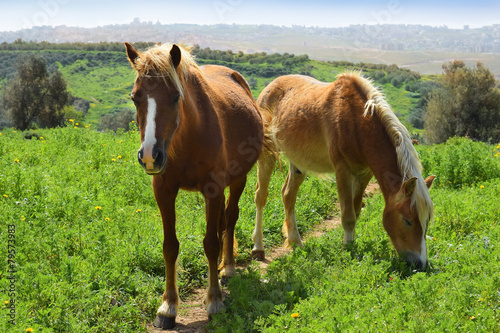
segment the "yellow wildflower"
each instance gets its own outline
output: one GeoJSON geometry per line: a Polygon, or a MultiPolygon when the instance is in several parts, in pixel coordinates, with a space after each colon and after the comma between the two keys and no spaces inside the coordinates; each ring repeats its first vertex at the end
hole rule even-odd
{"type": "Polygon", "coordinates": [[[74,119],[69,119],[69,122],[74,122],[74,119]]]}
{"type": "Polygon", "coordinates": [[[2,195],[6,198],[8,198],[8,195],[6,194],[2,195]]]}
{"type": "Polygon", "coordinates": [[[114,158],[110,159],[114,162],[117,160],[114,158]]]}
{"type": "Polygon", "coordinates": [[[474,321],[475,319],[476,321],[476,317],[474,315],[470,317],[470,320],[474,321]]]}
{"type": "Polygon", "coordinates": [[[291,314],[291,317],[295,318],[299,318],[300,316],[300,314],[298,313],[295,313],[291,314]]]}
{"type": "Polygon", "coordinates": [[[19,159],[15,158],[17,159],[14,159],[14,162],[19,163],[19,159]]]}
{"type": "Polygon", "coordinates": [[[484,185],[482,185],[481,184],[480,189],[484,189],[484,185]]]}
{"type": "Polygon", "coordinates": [[[26,329],[26,332],[34,332],[34,329],[30,327],[26,329]]]}
{"type": "Polygon", "coordinates": [[[4,301],[4,305],[8,305],[10,303],[9,300],[5,300],[7,301],[4,301]]]}
{"type": "Polygon", "coordinates": [[[110,221],[110,218],[106,217],[105,220],[106,221],[110,221]]]}
{"type": "Polygon", "coordinates": [[[140,213],[141,211],[141,209],[137,209],[136,212],[136,213],[140,213]]]}
{"type": "Polygon", "coordinates": [[[100,206],[96,206],[95,208],[96,210],[100,210],[103,208],[100,206]]]}
{"type": "Polygon", "coordinates": [[[122,157],[120,154],[118,157],[117,155],[117,159],[121,159],[122,157]]]}
{"type": "Polygon", "coordinates": [[[76,126],[79,126],[79,123],[75,123],[76,126]]]}

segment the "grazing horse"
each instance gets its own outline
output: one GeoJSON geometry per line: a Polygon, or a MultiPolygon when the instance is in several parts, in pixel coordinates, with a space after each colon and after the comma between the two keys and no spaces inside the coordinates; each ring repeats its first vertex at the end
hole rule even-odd
{"type": "Polygon", "coordinates": [[[176,236],[175,200],[179,189],[201,192],[205,200],[207,226],[203,244],[209,267],[209,282],[205,305],[209,316],[218,312],[223,306],[222,292],[218,281],[218,258],[222,249],[222,258],[219,266],[221,277],[232,277],[235,273],[233,250],[235,225],[239,214],[238,201],[245,187],[247,174],[255,163],[262,149],[264,131],[262,117],[245,79],[237,72],[225,67],[210,65],[198,67],[187,49],[174,45],[157,45],[144,52],[137,52],[131,44],[125,43],[128,58],[137,75],[131,96],[137,111],[136,116],[142,143],[138,152],[138,161],[148,175],[152,175],[152,187],[162,218],[164,235],[163,252],[166,268],[166,286],[154,325],[164,329],[174,327],[179,305],[179,299],[176,281],[176,262],[179,250],[179,242],[176,236]],[[229,195],[226,207],[224,189],[229,186],[229,195]]]}
{"type": "MultiPolygon", "coordinates": [[[[285,211],[284,234],[287,238],[285,245],[302,244],[297,228],[295,213],[295,206],[298,190],[308,172],[319,174],[335,173],[341,212],[341,220],[344,231],[343,244],[354,240],[356,222],[361,212],[363,192],[373,175],[377,179],[385,200],[385,208],[383,214],[383,224],[397,252],[405,258],[408,263],[419,268],[425,267],[427,262],[426,239],[427,227],[433,217],[433,205],[428,190],[436,176],[431,176],[424,180],[421,174],[422,168],[407,129],[400,123],[380,91],[372,85],[371,81],[356,73],[343,73],[333,83],[324,83],[307,76],[295,75],[282,76],[270,83],[260,94],[257,103],[261,110],[266,110],[265,131],[273,136],[277,148],[288,158],[290,167],[287,179],[282,189],[282,195],[285,211]]],[[[276,159],[274,154],[264,151],[258,161],[258,180],[255,198],[256,206],[256,221],[253,237],[254,242],[253,257],[264,259],[264,252],[262,228],[263,209],[267,199],[269,182],[276,159]]]]}

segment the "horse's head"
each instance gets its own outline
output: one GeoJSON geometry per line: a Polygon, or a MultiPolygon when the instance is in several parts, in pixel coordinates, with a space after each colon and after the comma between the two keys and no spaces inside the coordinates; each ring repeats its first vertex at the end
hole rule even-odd
{"type": "Polygon", "coordinates": [[[175,44],[168,51],[162,46],[157,46],[144,53],[139,53],[130,44],[125,43],[129,61],[138,74],[130,97],[136,106],[136,117],[141,137],[141,146],[138,152],[138,161],[147,173],[152,175],[161,174],[165,169],[167,161],[167,152],[174,134],[179,125],[182,90],[177,69],[181,60],[181,49],[175,44]]]}
{"type": "Polygon", "coordinates": [[[388,200],[383,215],[383,225],[389,236],[393,245],[397,251],[409,265],[419,269],[425,268],[427,264],[426,236],[427,228],[433,213],[433,208],[431,200],[425,200],[428,194],[418,192],[428,191],[432,185],[435,176],[430,176],[425,179],[425,185],[418,182],[423,183],[421,179],[414,177],[405,182],[399,191],[388,200]]]}

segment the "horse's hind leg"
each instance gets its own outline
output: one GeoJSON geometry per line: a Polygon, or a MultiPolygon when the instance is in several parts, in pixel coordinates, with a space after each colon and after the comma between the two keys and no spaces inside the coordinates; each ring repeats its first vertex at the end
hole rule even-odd
{"type": "Polygon", "coordinates": [[[284,246],[289,248],[293,244],[300,246],[302,246],[302,242],[298,231],[295,213],[295,206],[299,188],[305,179],[306,173],[299,170],[291,163],[289,165],[289,172],[285,183],[282,189],[282,195],[285,211],[285,219],[283,227],[283,233],[286,238],[284,246]]]}
{"type": "Polygon", "coordinates": [[[225,211],[226,225],[226,229],[223,236],[223,252],[221,265],[219,266],[221,278],[229,278],[235,275],[234,249],[238,246],[235,246],[235,239],[234,234],[235,230],[235,226],[239,216],[239,208],[238,203],[246,183],[246,176],[244,176],[234,182],[230,186],[229,197],[225,211]]]}
{"type": "Polygon", "coordinates": [[[257,163],[257,178],[258,178],[255,197],[256,211],[256,216],[255,227],[252,236],[254,243],[254,247],[252,251],[252,257],[259,260],[265,260],[265,254],[263,240],[263,210],[267,200],[269,183],[277,159],[272,154],[262,153],[257,163]]]}

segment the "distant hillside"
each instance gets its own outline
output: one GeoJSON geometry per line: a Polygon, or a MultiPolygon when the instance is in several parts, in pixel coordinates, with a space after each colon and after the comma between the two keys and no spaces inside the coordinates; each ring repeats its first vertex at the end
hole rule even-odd
{"type": "Polygon", "coordinates": [[[442,63],[455,59],[461,59],[472,65],[479,61],[485,64],[500,79],[500,25],[489,26],[477,29],[453,29],[416,25],[380,25],[376,26],[360,25],[338,28],[305,27],[301,26],[285,27],[266,25],[209,25],[179,24],[165,25],[158,23],[136,21],[132,24],[103,26],[94,28],[83,28],[62,26],[54,27],[46,26],[12,32],[0,32],[0,42],[12,42],[18,39],[57,42],[135,42],[139,41],[164,42],[179,42],[222,50],[242,51],[249,54],[254,52],[306,54],[312,59],[327,61],[342,61],[393,64],[413,70],[422,74],[441,73],[442,63]]]}
{"type": "MultiPolygon", "coordinates": [[[[16,41],[10,44],[0,44],[0,86],[15,74],[15,70],[12,65],[20,54],[35,52],[46,59],[49,70],[59,69],[67,81],[69,90],[79,105],[74,105],[77,111],[82,110],[85,122],[97,124],[101,123],[104,116],[112,114],[118,115],[123,110],[132,111],[134,108],[129,96],[136,75],[127,61],[124,46],[120,43],[97,43],[93,44],[75,43],[40,43],[16,41]],[[80,109],[83,104],[87,107],[80,109]]],[[[326,62],[311,59],[306,55],[283,54],[262,52],[250,53],[215,50],[197,45],[192,50],[199,64],[218,64],[225,65],[242,73],[249,83],[253,94],[256,98],[262,89],[277,76],[289,74],[301,74],[308,75],[327,82],[333,81],[339,73],[348,69],[356,69],[362,71],[382,88],[395,112],[408,127],[422,128],[421,116],[427,90],[436,83],[428,78],[422,79],[418,73],[392,65],[361,63],[353,63],[344,61],[326,62]]],[[[152,44],[142,43],[134,43],[141,50],[152,44]]]]}

